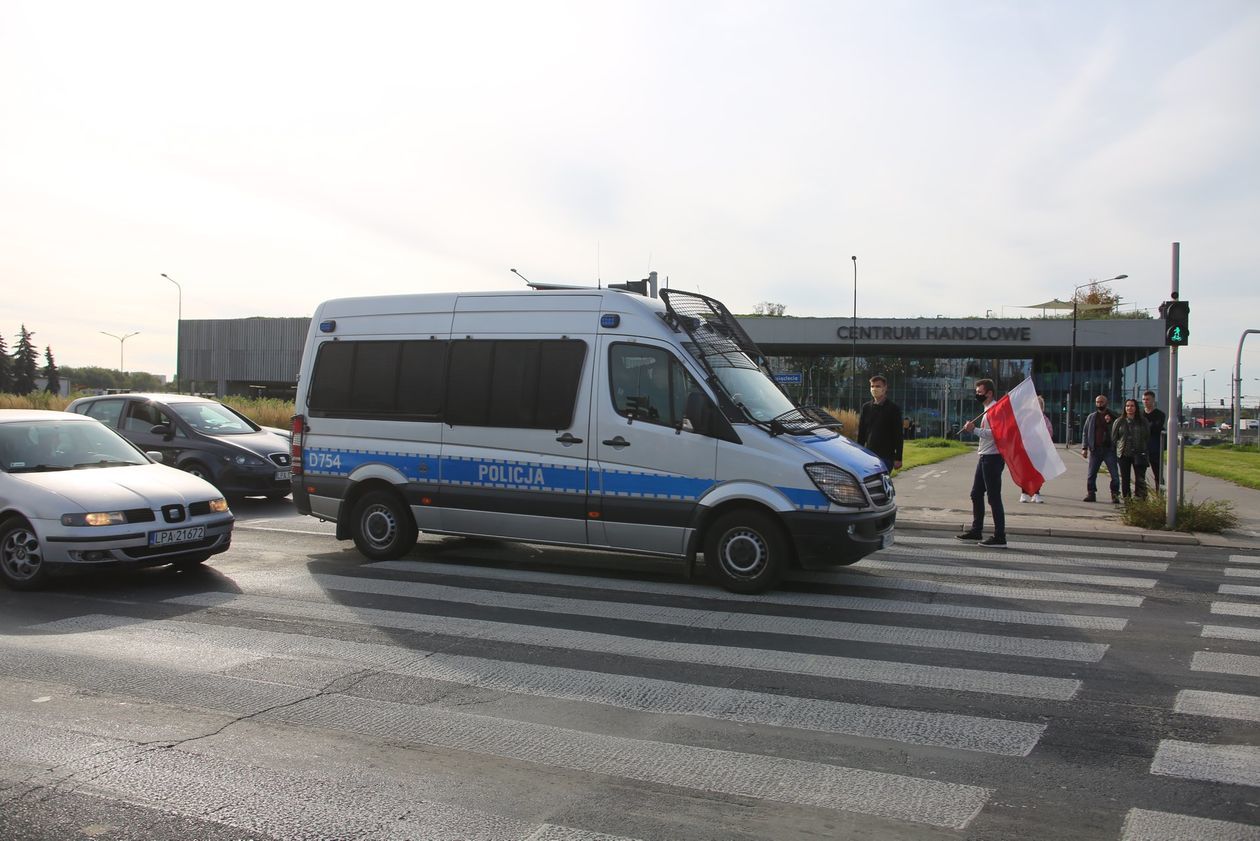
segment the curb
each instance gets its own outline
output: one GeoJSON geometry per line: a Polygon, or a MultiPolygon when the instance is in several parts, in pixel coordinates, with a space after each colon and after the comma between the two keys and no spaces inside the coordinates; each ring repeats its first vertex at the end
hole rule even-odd
{"type": "MultiPolygon", "coordinates": [[[[1006,534],[1011,534],[1094,540],[1139,542],[1157,544],[1166,544],[1260,551],[1260,542],[1251,541],[1243,542],[1227,537],[1166,532],[1147,530],[1129,533],[1111,531],[1045,527],[1025,527],[1009,527],[1006,534]]],[[[957,532],[959,527],[930,520],[916,520],[899,516],[895,526],[906,529],[957,532]]]]}

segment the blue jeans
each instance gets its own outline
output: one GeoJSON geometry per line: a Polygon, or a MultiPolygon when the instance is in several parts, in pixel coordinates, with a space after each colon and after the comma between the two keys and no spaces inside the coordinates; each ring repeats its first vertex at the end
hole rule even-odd
{"type": "Polygon", "coordinates": [[[1089,465],[1087,479],[1087,493],[1092,496],[1097,493],[1097,477],[1101,464],[1105,463],[1108,467],[1110,480],[1110,492],[1114,497],[1120,493],[1119,465],[1113,446],[1104,448],[1094,448],[1089,451],[1089,465]]]}
{"type": "Polygon", "coordinates": [[[1005,466],[1003,457],[999,454],[979,456],[971,493],[973,508],[973,519],[970,531],[978,533],[983,530],[986,498],[992,511],[995,537],[1005,538],[1005,525],[1004,508],[1001,497],[1001,475],[1005,466]]]}

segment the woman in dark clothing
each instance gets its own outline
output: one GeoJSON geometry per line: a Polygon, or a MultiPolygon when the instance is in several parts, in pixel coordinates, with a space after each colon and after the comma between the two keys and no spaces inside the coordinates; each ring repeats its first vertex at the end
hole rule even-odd
{"type": "Polygon", "coordinates": [[[1146,499],[1145,471],[1149,436],[1149,427],[1144,416],[1138,410],[1138,405],[1136,399],[1127,399],[1124,406],[1124,413],[1113,422],[1111,436],[1120,467],[1122,492],[1124,499],[1131,499],[1131,475],[1136,475],[1136,494],[1139,499],[1146,499]]]}

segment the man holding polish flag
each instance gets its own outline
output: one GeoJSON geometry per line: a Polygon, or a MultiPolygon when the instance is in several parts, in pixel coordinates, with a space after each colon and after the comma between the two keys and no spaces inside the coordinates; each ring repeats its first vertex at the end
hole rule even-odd
{"type": "Polygon", "coordinates": [[[1001,498],[1001,471],[1009,466],[1012,478],[1020,488],[1040,488],[1044,482],[1064,473],[1066,469],[1050,438],[1031,378],[1027,378],[1000,400],[995,400],[992,380],[985,379],[976,381],[976,399],[984,404],[984,413],[963,426],[963,432],[976,431],[979,441],[977,471],[971,495],[973,506],[973,521],[970,529],[958,535],[960,540],[979,541],[981,546],[1001,548],[1006,546],[1004,509],[1001,498]],[[982,540],[986,496],[993,513],[994,531],[992,537],[982,540]]]}

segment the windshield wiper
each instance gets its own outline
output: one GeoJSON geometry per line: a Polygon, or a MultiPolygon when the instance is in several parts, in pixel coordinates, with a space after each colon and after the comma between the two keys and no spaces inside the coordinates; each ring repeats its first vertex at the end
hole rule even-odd
{"type": "Polygon", "coordinates": [[[120,460],[113,460],[103,459],[98,461],[78,463],[73,466],[73,469],[77,469],[99,467],[126,466],[135,466],[140,463],[120,460]]]}
{"type": "Polygon", "coordinates": [[[843,429],[843,423],[818,406],[807,405],[793,408],[776,416],[765,423],[772,437],[784,433],[795,434],[804,434],[820,429],[843,429]]]}
{"type": "Polygon", "coordinates": [[[76,468],[70,466],[58,465],[41,464],[21,467],[10,467],[8,472],[13,473],[38,472],[49,472],[71,470],[76,468]]]}

